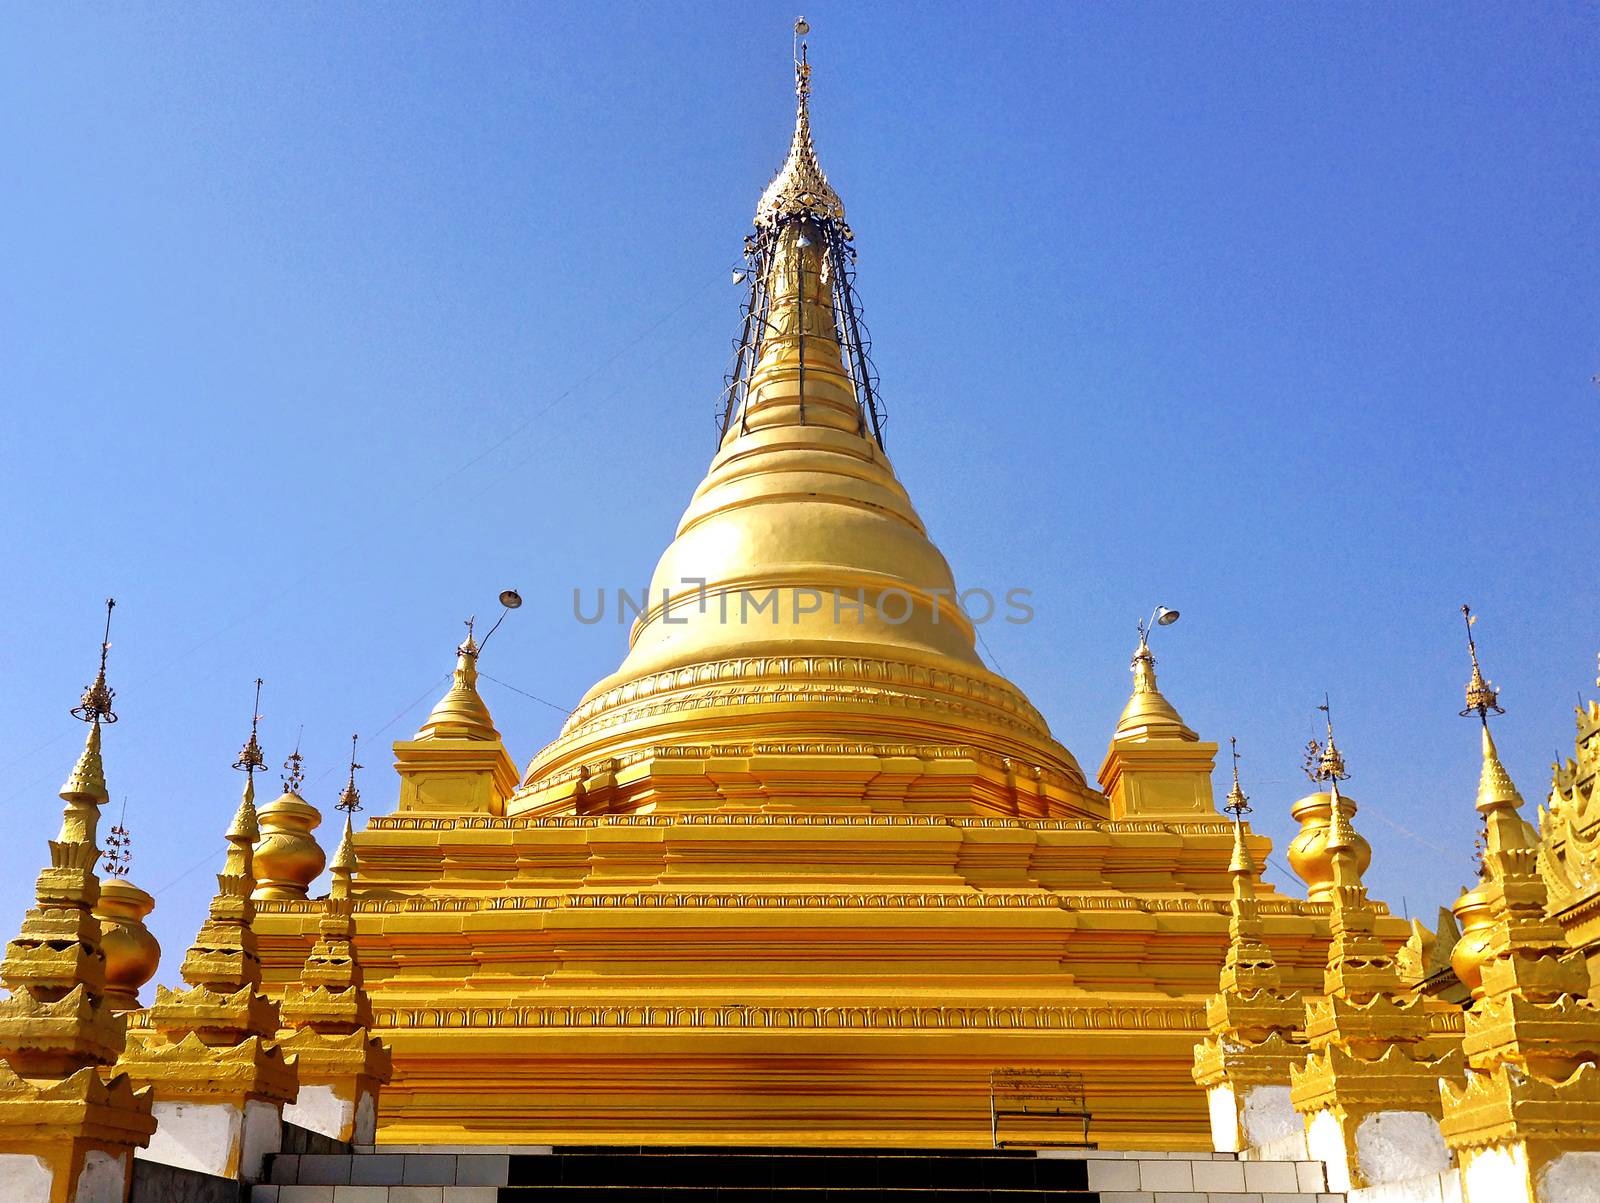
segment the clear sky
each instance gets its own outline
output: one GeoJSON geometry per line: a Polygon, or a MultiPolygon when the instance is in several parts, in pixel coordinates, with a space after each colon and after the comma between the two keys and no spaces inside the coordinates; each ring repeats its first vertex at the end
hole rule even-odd
{"type": "MultiPolygon", "coordinates": [[[[397,787],[389,751],[442,691],[464,618],[513,585],[528,599],[484,656],[487,674],[564,706],[621,661],[625,629],[573,621],[572,590],[641,586],[712,453],[712,416],[741,299],[727,274],[791,130],[789,6],[697,5],[12,5],[0,43],[0,530],[0,929],[17,930],[83,729],[65,714],[93,670],[103,596],[118,597],[112,668],[122,718],[105,739],[114,810],[126,795],[138,882],[155,891],[169,982],[201,916],[242,780],[229,768],[247,731],[252,679],[265,676],[263,743],[275,767],[303,729],[311,800],[332,814],[350,732],[363,733],[367,812],[390,810],[397,787]]],[[[1128,691],[1135,619],[1160,602],[1185,614],[1157,640],[1162,687],[1204,738],[1239,737],[1255,823],[1283,848],[1322,691],[1331,693],[1380,897],[1430,917],[1470,876],[1478,744],[1459,707],[1467,669],[1457,605],[1472,601],[1487,672],[1505,688],[1499,744],[1530,805],[1543,797],[1578,695],[1595,696],[1597,461],[1600,8],[1592,4],[932,4],[811,7],[817,143],[858,235],[862,293],[890,410],[889,452],[962,585],[1033,590],[1036,620],[984,629],[995,664],[1023,687],[1092,774],[1128,691]]],[[[560,711],[491,681],[484,692],[520,763],[556,732],[560,711]]]]}

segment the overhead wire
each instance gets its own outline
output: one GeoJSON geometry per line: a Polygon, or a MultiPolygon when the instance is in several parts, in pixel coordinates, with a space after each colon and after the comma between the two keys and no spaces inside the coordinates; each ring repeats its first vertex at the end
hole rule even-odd
{"type": "MultiPolygon", "coordinates": [[[[415,506],[528,430],[538,420],[620,360],[626,354],[726,279],[720,272],[700,290],[687,292],[681,301],[625,343],[592,370],[519,421],[486,448],[456,466],[422,490],[410,493],[401,506],[415,506]]],[[[141,678],[133,677],[133,684],[148,686],[224,634],[272,606],[321,572],[328,561],[339,558],[356,546],[378,518],[370,513],[367,520],[345,544],[316,558],[300,574],[230,618],[141,678]]],[[[0,772],[8,772],[64,740],[68,733],[65,728],[5,763],[0,772]]],[[[47,769],[0,798],[2,807],[48,778],[52,770],[47,769]]],[[[622,391],[620,386],[596,402],[597,407],[609,401],[622,391]]]]}

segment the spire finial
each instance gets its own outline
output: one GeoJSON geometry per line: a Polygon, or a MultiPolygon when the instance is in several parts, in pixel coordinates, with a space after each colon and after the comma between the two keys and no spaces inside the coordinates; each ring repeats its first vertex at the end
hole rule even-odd
{"type": "Polygon", "coordinates": [[[348,782],[335,806],[346,813],[347,817],[361,809],[360,795],[355,783],[355,771],[365,766],[356,762],[356,753],[359,735],[353,733],[348,782]]]}
{"type": "Polygon", "coordinates": [[[299,748],[303,731],[303,724],[298,733],[294,749],[283,765],[286,772],[282,779],[286,793],[298,795],[304,782],[303,759],[299,748]]]}
{"type": "Polygon", "coordinates": [[[106,598],[106,616],[97,674],[92,684],[86,686],[79,705],[71,710],[71,714],[82,721],[97,724],[103,722],[109,724],[117,721],[117,717],[112,708],[115,692],[108,685],[106,675],[107,657],[110,646],[109,633],[112,612],[116,604],[114,598],[106,598]]]}
{"type": "Polygon", "coordinates": [[[1243,794],[1240,782],[1239,769],[1240,756],[1237,750],[1237,738],[1230,735],[1230,744],[1232,759],[1232,785],[1226,799],[1224,808],[1233,815],[1236,825],[1242,821],[1243,815],[1251,811],[1247,796],[1243,794]]]}
{"type": "Polygon", "coordinates": [[[258,741],[258,724],[262,716],[259,712],[259,703],[263,679],[257,678],[255,682],[255,697],[253,706],[251,730],[249,739],[242,749],[239,758],[231,767],[247,772],[253,787],[253,772],[265,766],[263,753],[258,741]]]}
{"type": "Polygon", "coordinates": [[[1325,782],[1335,783],[1335,795],[1337,781],[1349,779],[1344,759],[1335,742],[1329,697],[1325,691],[1324,702],[1316,708],[1324,714],[1326,727],[1326,741],[1321,743],[1314,739],[1308,742],[1305,758],[1304,772],[1315,782],[1325,782]]]}
{"type": "Polygon", "coordinates": [[[475,615],[471,615],[468,619],[464,621],[467,631],[466,639],[456,648],[459,655],[475,659],[479,651],[479,645],[474,638],[475,615]]]}
{"type": "Polygon", "coordinates": [[[809,101],[811,93],[811,69],[805,37],[811,29],[802,16],[794,25],[794,57],[797,106],[795,130],[787,159],[759,202],[755,220],[759,227],[776,227],[789,218],[806,218],[820,222],[836,222],[846,242],[850,239],[842,203],[820,168],[812,141],[809,120],[809,101]]]}
{"type": "Polygon", "coordinates": [[[1503,714],[1504,710],[1498,703],[1499,690],[1483,678],[1477,655],[1472,629],[1477,620],[1467,604],[1462,604],[1460,608],[1466,626],[1467,640],[1472,669],[1470,679],[1465,691],[1466,708],[1459,713],[1464,717],[1476,714],[1486,726],[1488,713],[1503,714]]]}
{"type": "Polygon", "coordinates": [[[799,16],[794,25],[794,57],[796,73],[796,94],[800,111],[808,115],[808,102],[811,89],[810,82],[810,68],[808,60],[808,47],[805,39],[810,31],[810,27],[804,16],[799,16]]]}
{"type": "Polygon", "coordinates": [[[103,856],[102,871],[107,877],[125,879],[131,864],[131,837],[125,823],[127,799],[125,795],[122,804],[121,812],[118,822],[110,828],[105,841],[106,846],[103,856]]]}

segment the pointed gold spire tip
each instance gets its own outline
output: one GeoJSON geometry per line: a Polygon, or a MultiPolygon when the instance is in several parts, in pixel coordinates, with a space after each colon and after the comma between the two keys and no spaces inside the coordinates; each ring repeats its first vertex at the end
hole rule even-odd
{"type": "Polygon", "coordinates": [[[92,683],[86,686],[78,706],[73,708],[70,713],[82,721],[96,724],[103,723],[109,724],[117,721],[117,717],[112,708],[116,692],[109,687],[107,680],[107,657],[111,645],[109,637],[112,612],[116,606],[115,598],[107,598],[105,602],[106,617],[100,652],[98,672],[92,683]]]}
{"type": "Polygon", "coordinates": [[[1466,628],[1468,649],[1471,662],[1471,675],[1465,691],[1466,708],[1459,712],[1464,717],[1476,714],[1485,724],[1490,713],[1501,714],[1505,712],[1498,702],[1499,690],[1484,679],[1479,663],[1472,628],[1478,619],[1467,604],[1462,604],[1460,608],[1466,628]]]}
{"type": "Polygon", "coordinates": [[[1230,736],[1230,744],[1232,759],[1232,784],[1223,808],[1234,816],[1236,826],[1242,819],[1243,815],[1251,811],[1248,798],[1243,792],[1240,784],[1239,767],[1240,758],[1237,748],[1237,737],[1230,736]]]}
{"type": "Polygon", "coordinates": [[[255,695],[253,707],[250,735],[233,767],[247,773],[253,782],[253,773],[258,769],[265,768],[265,759],[258,738],[258,726],[261,715],[259,707],[263,679],[257,678],[255,682],[255,695]]]}
{"type": "Polygon", "coordinates": [[[789,219],[801,217],[844,224],[845,214],[842,202],[821,169],[812,140],[810,125],[811,68],[805,36],[811,31],[809,25],[802,16],[795,23],[794,65],[797,107],[795,129],[787,159],[758,202],[755,225],[765,227],[776,226],[789,219]]]}
{"type": "Polygon", "coordinates": [[[1508,807],[1516,809],[1523,805],[1523,799],[1500,758],[1486,721],[1482,726],[1481,741],[1482,762],[1476,809],[1483,813],[1508,807]]]}
{"type": "Polygon", "coordinates": [[[349,827],[349,816],[361,809],[360,794],[355,782],[355,771],[365,766],[356,762],[356,755],[359,736],[354,733],[351,738],[351,750],[348,780],[336,804],[336,808],[345,812],[347,832],[349,827]]]}
{"type": "Polygon", "coordinates": [[[340,842],[330,863],[331,870],[337,875],[349,876],[358,866],[353,844],[352,814],[347,810],[340,842]]]}

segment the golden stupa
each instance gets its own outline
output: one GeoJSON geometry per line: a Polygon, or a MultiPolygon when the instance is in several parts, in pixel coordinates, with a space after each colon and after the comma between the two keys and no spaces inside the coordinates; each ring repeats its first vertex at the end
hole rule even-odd
{"type": "MultiPolygon", "coordinates": [[[[1082,1073],[1101,1142],[1124,1147],[1205,1147],[1209,1120],[1189,1073],[1228,938],[1235,833],[1212,801],[1213,744],[1201,740],[1157,687],[1154,657],[1141,633],[1130,700],[1093,782],[1017,686],[983,665],[951,574],[887,457],[852,284],[856,252],[841,200],[818,165],[809,122],[810,68],[801,49],[796,127],[786,161],[761,198],[748,246],[751,299],[720,445],[657,569],[622,665],[588,691],[557,738],[519,774],[477,689],[478,642],[468,634],[449,691],[414,738],[395,745],[399,803],[354,836],[357,940],[378,1031],[393,1050],[393,1082],[384,1092],[377,1141],[392,1144],[644,1143],[927,1146],[987,1143],[990,1071],[1014,1065],[1082,1073]]],[[[1326,904],[1295,902],[1258,883],[1256,908],[1288,989],[1317,987],[1327,942],[1326,904]]],[[[296,981],[320,921],[315,902],[261,896],[256,923],[269,991],[296,981]]],[[[1397,946],[1407,929],[1384,912],[1378,930],[1397,946]]],[[[1249,862],[1264,864],[1267,840],[1250,835],[1249,862]]]]}

